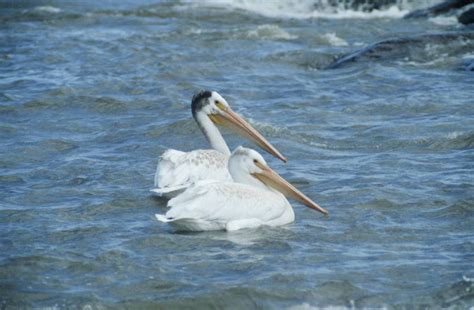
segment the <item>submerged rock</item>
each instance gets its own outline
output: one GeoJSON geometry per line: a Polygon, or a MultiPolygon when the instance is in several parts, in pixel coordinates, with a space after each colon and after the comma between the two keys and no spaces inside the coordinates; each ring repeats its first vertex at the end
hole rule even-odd
{"type": "Polygon", "coordinates": [[[465,25],[474,23],[474,8],[472,8],[464,12],[458,17],[458,21],[463,24],[465,24],[465,25]]]}
{"type": "Polygon", "coordinates": [[[474,58],[470,58],[472,59],[468,59],[464,61],[463,62],[461,67],[463,70],[470,71],[474,71],[474,58]]]}
{"type": "Polygon", "coordinates": [[[473,3],[474,3],[474,0],[449,0],[437,5],[424,9],[416,10],[405,15],[404,18],[418,18],[434,16],[446,13],[454,9],[457,9],[473,3]]]}
{"type": "Polygon", "coordinates": [[[416,60],[423,60],[429,57],[437,57],[442,54],[440,51],[432,51],[433,46],[438,47],[439,50],[446,49],[452,53],[454,48],[456,53],[460,53],[471,50],[474,46],[474,31],[462,31],[460,32],[452,32],[433,34],[426,34],[402,38],[389,39],[375,43],[346,55],[342,56],[325,68],[328,69],[335,69],[353,62],[366,61],[371,61],[385,59],[416,58],[416,60]],[[451,42],[459,42],[459,47],[450,45],[451,42]]]}

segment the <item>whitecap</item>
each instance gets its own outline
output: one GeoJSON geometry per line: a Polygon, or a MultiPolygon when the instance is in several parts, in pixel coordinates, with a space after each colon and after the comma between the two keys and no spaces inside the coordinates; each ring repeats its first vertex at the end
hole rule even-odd
{"type": "Polygon", "coordinates": [[[335,46],[348,46],[348,42],[343,39],[337,36],[335,33],[331,32],[332,33],[327,33],[323,35],[322,34],[322,38],[326,40],[330,45],[335,46]]]}
{"type": "MultiPolygon", "coordinates": [[[[350,300],[350,307],[343,305],[338,306],[334,305],[325,306],[323,307],[310,305],[309,303],[304,303],[297,305],[292,306],[286,309],[291,310],[318,310],[322,309],[327,310],[344,310],[355,309],[355,304],[354,300],[350,300]]],[[[386,307],[383,307],[379,309],[386,309],[386,307]]]]}
{"type": "Polygon", "coordinates": [[[266,24],[258,26],[256,29],[247,32],[247,37],[251,39],[255,39],[276,40],[290,40],[295,39],[298,37],[290,34],[278,26],[276,25],[266,24]]]}
{"type": "Polygon", "coordinates": [[[52,13],[57,14],[55,13],[60,13],[62,10],[56,7],[50,6],[39,6],[34,8],[35,11],[50,13],[52,13]]]}
{"type": "Polygon", "coordinates": [[[467,53],[463,55],[462,54],[462,59],[465,60],[470,60],[474,59],[474,53],[467,53]]]}
{"type": "Polygon", "coordinates": [[[474,282],[474,278],[473,277],[469,277],[464,275],[462,277],[465,282],[474,282]]]}
{"type": "Polygon", "coordinates": [[[236,9],[243,10],[267,17],[278,18],[294,18],[299,19],[316,18],[339,19],[344,19],[355,18],[359,19],[376,18],[401,18],[409,12],[411,8],[404,4],[404,0],[400,5],[394,5],[385,9],[377,10],[373,10],[369,12],[347,9],[342,5],[335,7],[328,5],[324,8],[320,9],[315,8],[313,0],[277,0],[271,1],[249,0],[189,0],[186,2],[199,6],[216,7],[228,9],[236,9]]]}
{"type": "Polygon", "coordinates": [[[438,25],[443,26],[448,26],[459,25],[458,20],[456,16],[435,16],[437,17],[432,17],[428,19],[431,22],[438,25]]]}
{"type": "Polygon", "coordinates": [[[458,131],[453,131],[455,132],[451,132],[446,135],[446,138],[449,140],[454,140],[464,135],[464,132],[458,131]]]}
{"type": "Polygon", "coordinates": [[[184,33],[187,35],[199,35],[203,34],[203,30],[200,28],[192,27],[190,28],[185,30],[184,33]]]}

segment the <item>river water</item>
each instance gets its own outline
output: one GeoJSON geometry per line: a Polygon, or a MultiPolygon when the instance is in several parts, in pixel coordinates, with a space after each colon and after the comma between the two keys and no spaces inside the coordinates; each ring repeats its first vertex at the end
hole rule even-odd
{"type": "MultiPolygon", "coordinates": [[[[438,1],[400,1],[371,12],[329,5],[327,1],[253,1],[249,0],[193,1],[50,1],[3,1],[0,7],[0,307],[95,309],[107,307],[141,308],[274,308],[307,309],[322,307],[466,307],[474,305],[474,74],[463,65],[474,58],[473,30],[458,24],[454,15],[405,21],[403,14],[438,1]],[[158,156],[168,148],[187,150],[208,147],[191,116],[190,99],[198,89],[216,90],[242,115],[269,139],[290,160],[286,165],[264,154],[270,166],[330,212],[328,219],[293,201],[297,221],[287,226],[235,232],[178,233],[154,219],[154,214],[166,212],[166,201],[150,196],[158,156]],[[326,69],[335,59],[379,41],[441,33],[454,34],[454,39],[428,39],[381,51],[332,69],[326,69]]],[[[225,134],[230,147],[251,144],[231,134],[225,134]]]]}

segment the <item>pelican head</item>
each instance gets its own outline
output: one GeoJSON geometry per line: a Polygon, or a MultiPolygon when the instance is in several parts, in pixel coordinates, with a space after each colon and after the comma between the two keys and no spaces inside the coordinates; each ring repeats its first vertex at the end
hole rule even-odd
{"type": "Polygon", "coordinates": [[[255,129],[237,113],[233,111],[228,103],[221,95],[214,91],[205,90],[198,93],[193,97],[191,106],[193,117],[197,120],[197,114],[204,112],[214,124],[226,127],[252,141],[269,153],[278,158],[284,162],[288,160],[272,145],[255,129]]]}
{"type": "Polygon", "coordinates": [[[290,198],[292,198],[302,203],[312,209],[328,215],[328,212],[305,195],[284,179],[268,166],[265,160],[257,151],[240,146],[234,150],[229,160],[229,170],[235,182],[247,183],[251,183],[256,185],[255,182],[249,181],[248,176],[253,177],[258,183],[262,183],[267,187],[275,190],[290,198]]]}

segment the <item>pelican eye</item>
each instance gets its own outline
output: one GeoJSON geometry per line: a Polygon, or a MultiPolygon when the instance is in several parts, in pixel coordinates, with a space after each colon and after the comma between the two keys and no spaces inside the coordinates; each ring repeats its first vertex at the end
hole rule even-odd
{"type": "Polygon", "coordinates": [[[255,159],[252,161],[256,164],[259,162],[257,161],[259,160],[255,159]]]}
{"type": "Polygon", "coordinates": [[[226,110],[226,106],[221,102],[217,100],[215,100],[215,104],[220,110],[224,110],[224,111],[226,110]]]}

